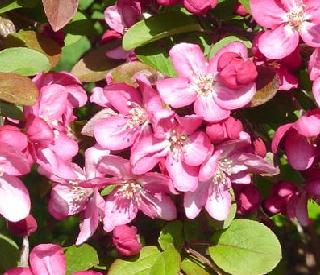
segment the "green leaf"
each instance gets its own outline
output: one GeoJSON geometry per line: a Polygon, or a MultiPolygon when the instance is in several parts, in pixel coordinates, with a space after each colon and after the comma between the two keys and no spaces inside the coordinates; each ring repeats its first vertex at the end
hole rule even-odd
{"type": "MultiPolygon", "coordinates": [[[[168,55],[169,49],[168,45],[169,46],[171,45],[170,41],[166,41],[165,45],[164,43],[160,44],[161,43],[153,43],[137,48],[135,52],[136,52],[137,58],[144,63],[149,65],[151,66],[160,72],[168,76],[175,76],[176,74],[171,61],[168,55]]],[[[164,42],[165,41],[161,41],[159,42],[164,42]]]]}
{"type": "Polygon", "coordinates": [[[65,252],[66,259],[67,265],[67,273],[69,274],[72,272],[76,272],[90,269],[91,268],[99,263],[98,255],[95,249],[89,245],[88,244],[84,244],[80,246],[72,246],[67,248],[65,252]]]}
{"type": "Polygon", "coordinates": [[[7,73],[16,73],[25,76],[31,76],[44,71],[48,71],[50,67],[49,59],[43,54],[37,51],[28,48],[20,47],[15,47],[0,51],[0,72],[7,73]]]}
{"type": "Polygon", "coordinates": [[[215,263],[227,273],[239,275],[251,275],[266,274],[276,267],[281,258],[281,247],[276,235],[268,228],[259,222],[243,219],[239,219],[232,222],[229,228],[221,232],[217,232],[214,236],[215,244],[208,249],[211,257],[215,263]]]}
{"type": "Polygon", "coordinates": [[[190,259],[187,258],[182,261],[181,266],[182,271],[187,275],[210,275],[210,273],[206,271],[204,267],[194,261],[190,259]]]}
{"type": "Polygon", "coordinates": [[[319,203],[318,205],[315,201],[311,200],[308,200],[308,206],[307,204],[308,210],[308,215],[310,219],[314,220],[319,219],[320,215],[320,208],[319,203]]]}
{"type": "Polygon", "coordinates": [[[181,258],[178,252],[172,247],[168,249],[161,253],[158,248],[153,246],[145,246],[140,252],[139,256],[127,260],[117,259],[111,266],[109,270],[108,275],[167,275],[177,275],[180,269],[181,258]]]}
{"type": "Polygon", "coordinates": [[[125,34],[123,38],[123,48],[126,50],[131,50],[154,41],[177,34],[182,33],[197,31],[201,31],[202,29],[194,16],[187,15],[182,12],[175,11],[166,13],[158,14],[147,19],[140,21],[131,27],[125,34]]]}
{"type": "Polygon", "coordinates": [[[157,247],[151,246],[147,246],[142,248],[138,257],[131,259],[126,260],[118,259],[112,264],[109,270],[108,275],[129,275],[127,274],[134,275],[145,275],[150,274],[150,271],[152,267],[161,253],[157,247]]]}
{"type": "Polygon", "coordinates": [[[19,259],[19,248],[16,243],[12,240],[5,236],[0,233],[0,259],[1,257],[0,264],[0,274],[2,274],[9,269],[17,266],[19,259]]]}
{"type": "Polygon", "coordinates": [[[174,247],[170,247],[158,256],[156,261],[152,267],[150,271],[150,275],[176,275],[179,273],[180,269],[181,257],[180,255],[174,247]]]}
{"type": "Polygon", "coordinates": [[[182,246],[184,241],[183,236],[183,224],[179,221],[172,221],[174,222],[170,222],[164,226],[165,227],[161,230],[160,235],[158,239],[160,246],[163,250],[165,250],[169,248],[174,247],[179,250],[180,250],[182,246]]]}
{"type": "Polygon", "coordinates": [[[214,44],[211,48],[209,55],[210,58],[214,56],[218,51],[226,45],[233,42],[242,42],[246,47],[250,48],[252,47],[252,43],[248,40],[243,39],[236,36],[227,36],[229,37],[225,37],[219,41],[214,44]]]}
{"type": "Polygon", "coordinates": [[[6,117],[10,117],[10,118],[19,120],[23,120],[24,116],[22,110],[22,108],[20,108],[17,106],[13,104],[2,102],[0,100],[0,116],[6,117]]]}
{"type": "Polygon", "coordinates": [[[38,2],[38,0],[1,0],[0,7],[0,14],[6,12],[16,9],[21,8],[28,8],[36,6],[38,2]]]}

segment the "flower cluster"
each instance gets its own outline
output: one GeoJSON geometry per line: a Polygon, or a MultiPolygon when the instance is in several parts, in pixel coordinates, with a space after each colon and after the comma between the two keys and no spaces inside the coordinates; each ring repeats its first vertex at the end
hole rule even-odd
{"type": "MultiPolygon", "coordinates": [[[[266,215],[282,214],[304,226],[310,225],[307,206],[309,200],[320,201],[320,150],[320,55],[320,6],[317,0],[250,0],[251,16],[239,2],[233,11],[241,17],[252,16],[250,31],[246,35],[252,39],[251,49],[242,39],[234,39],[204,51],[199,44],[179,41],[170,48],[168,61],[174,72],[171,77],[151,70],[141,70],[131,75],[130,81],[118,81],[112,73],[107,74],[105,80],[96,83],[89,96],[79,78],[68,72],[40,72],[31,80],[40,92],[35,104],[23,107],[23,117],[21,121],[5,116],[0,127],[0,215],[7,220],[8,228],[14,235],[25,238],[37,230],[37,222],[33,216],[28,188],[24,184],[21,178],[31,173],[38,173],[50,182],[47,207],[50,215],[56,220],[61,221],[76,215],[80,220],[78,236],[74,241],[77,246],[85,243],[98,231],[112,238],[113,245],[121,256],[137,255],[145,242],[139,238],[139,226],[135,223],[141,217],[170,221],[178,219],[193,220],[202,214],[216,221],[226,221],[230,217],[232,205],[236,205],[238,215],[247,215],[257,211],[266,215]],[[245,113],[257,98],[264,96],[271,83],[261,83],[270,76],[278,94],[290,96],[299,86],[301,67],[306,64],[306,71],[312,83],[307,97],[312,108],[301,106],[295,96],[291,98],[298,110],[293,117],[287,111],[282,122],[258,126],[248,120],[245,113]],[[301,185],[282,177],[281,166],[284,162],[303,179],[301,185]],[[262,176],[268,177],[273,184],[267,193],[263,195],[256,181],[262,176]],[[77,110],[91,106],[86,120],[77,121],[77,110]],[[268,129],[259,135],[260,126],[268,129]]],[[[133,63],[140,57],[134,50],[125,51],[119,43],[133,25],[157,12],[160,5],[164,9],[177,4],[190,16],[198,15],[208,20],[210,11],[218,5],[217,0],[159,0],[155,1],[117,0],[115,4],[107,7],[103,13],[109,29],[102,36],[102,44],[118,45],[104,52],[111,61],[133,63]]],[[[5,274],[63,275],[66,271],[66,261],[62,247],[54,244],[41,244],[33,248],[24,266],[9,270],[5,274]]],[[[73,275],[97,275],[102,273],[93,271],[82,271],[73,275]]]]}

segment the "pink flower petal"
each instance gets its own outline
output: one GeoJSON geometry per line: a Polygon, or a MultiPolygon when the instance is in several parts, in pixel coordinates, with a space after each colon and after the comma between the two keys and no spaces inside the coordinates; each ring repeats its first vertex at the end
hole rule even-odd
{"type": "Polygon", "coordinates": [[[110,194],[107,199],[105,203],[105,207],[104,212],[105,218],[103,219],[104,229],[107,232],[111,232],[116,226],[123,225],[129,223],[134,219],[135,219],[138,209],[130,202],[126,200],[124,200],[118,204],[116,199],[113,194],[110,194]]]}
{"type": "Polygon", "coordinates": [[[117,6],[111,6],[107,7],[104,13],[106,23],[110,26],[109,27],[119,33],[123,33],[125,28],[123,20],[121,15],[117,6]]]}
{"type": "Polygon", "coordinates": [[[187,116],[179,117],[181,116],[176,116],[176,120],[178,121],[179,125],[182,129],[182,131],[189,135],[193,134],[201,125],[203,120],[202,119],[200,116],[194,115],[185,115],[187,116]]]}
{"type": "Polygon", "coordinates": [[[285,151],[289,162],[292,167],[297,170],[305,170],[309,168],[313,164],[315,156],[315,149],[312,144],[309,144],[305,137],[302,136],[296,133],[292,132],[292,133],[288,134],[285,139],[285,151]]]}
{"type": "Polygon", "coordinates": [[[66,161],[70,160],[78,153],[79,149],[77,141],[72,138],[69,136],[61,132],[56,131],[55,135],[54,144],[49,146],[50,149],[61,159],[66,161]]]}
{"type": "Polygon", "coordinates": [[[97,170],[101,173],[105,175],[109,175],[117,177],[121,179],[131,178],[132,177],[131,170],[131,166],[129,160],[123,158],[119,156],[111,155],[107,155],[101,159],[97,168],[97,170]]]}
{"type": "Polygon", "coordinates": [[[198,45],[194,44],[185,43],[181,43],[176,45],[171,49],[169,53],[174,66],[179,75],[186,78],[191,79],[195,78],[200,75],[205,75],[207,72],[207,61],[201,49],[198,45]]]}
{"type": "Polygon", "coordinates": [[[287,56],[293,52],[297,47],[299,43],[299,33],[291,28],[289,25],[282,24],[273,30],[267,31],[260,36],[258,43],[259,50],[269,59],[281,59],[287,56]],[[277,47],[274,46],[277,45],[277,47]]]}
{"type": "Polygon", "coordinates": [[[194,106],[194,110],[197,115],[201,116],[205,120],[211,122],[217,122],[222,120],[225,119],[230,116],[230,110],[228,110],[224,109],[217,105],[212,95],[208,95],[210,96],[199,96],[196,100],[194,106]]]}
{"type": "Polygon", "coordinates": [[[301,29],[300,34],[304,42],[308,45],[312,47],[320,47],[320,24],[316,24],[309,22],[304,22],[301,29]]]}
{"type": "Polygon", "coordinates": [[[310,20],[311,22],[320,23],[320,8],[318,0],[305,0],[304,2],[306,6],[306,13],[310,16],[310,20]]]}
{"type": "Polygon", "coordinates": [[[184,157],[184,161],[187,165],[194,166],[198,166],[200,165],[206,160],[211,148],[211,146],[210,141],[208,137],[205,133],[199,131],[192,134],[194,135],[189,136],[186,142],[183,147],[184,157]]]}
{"type": "Polygon", "coordinates": [[[113,84],[109,85],[104,88],[104,93],[106,96],[110,104],[117,110],[122,114],[128,114],[131,108],[128,104],[129,103],[134,103],[140,105],[142,104],[142,101],[141,96],[136,89],[129,85],[122,83],[118,84],[113,84]]]}
{"type": "Polygon", "coordinates": [[[166,195],[162,193],[158,193],[154,194],[148,194],[144,195],[142,203],[139,207],[144,214],[147,215],[152,218],[157,218],[155,217],[165,220],[173,220],[177,218],[177,212],[176,207],[172,200],[166,195]]]}
{"type": "Polygon", "coordinates": [[[210,216],[215,219],[221,221],[225,220],[228,216],[230,210],[231,204],[231,196],[228,190],[221,190],[217,192],[212,192],[207,201],[205,207],[210,216]]]}
{"type": "Polygon", "coordinates": [[[171,183],[171,181],[169,177],[165,175],[158,173],[152,172],[148,172],[138,177],[139,182],[143,185],[145,190],[146,190],[150,193],[169,193],[169,186],[171,183]]]}
{"type": "Polygon", "coordinates": [[[31,168],[30,164],[24,155],[13,147],[9,146],[10,145],[5,146],[1,145],[3,146],[0,146],[0,168],[1,172],[3,172],[9,175],[17,176],[20,175],[24,175],[30,172],[31,168]]]}
{"type": "Polygon", "coordinates": [[[301,117],[294,123],[293,128],[297,130],[300,135],[307,137],[315,137],[319,135],[320,133],[320,119],[318,116],[312,115],[310,116],[303,116],[301,117]]]}
{"type": "Polygon", "coordinates": [[[172,182],[173,186],[178,190],[182,192],[191,192],[195,191],[198,185],[198,177],[199,169],[198,167],[190,166],[182,162],[181,157],[170,152],[166,160],[165,164],[172,182]]]}
{"type": "Polygon", "coordinates": [[[286,12],[279,2],[280,1],[274,0],[250,0],[251,13],[258,24],[264,27],[269,28],[274,28],[278,25],[279,25],[283,22],[282,17],[286,12]]]}
{"type": "Polygon", "coordinates": [[[94,136],[98,143],[100,145],[104,148],[111,150],[119,150],[127,148],[131,146],[136,140],[140,133],[141,129],[140,127],[130,128],[128,125],[129,119],[119,115],[111,116],[100,120],[95,124],[94,129],[94,136]]]}
{"type": "Polygon", "coordinates": [[[83,214],[81,223],[80,224],[80,232],[78,236],[76,241],[76,245],[79,245],[83,243],[89,238],[93,235],[97,228],[99,223],[100,214],[99,211],[101,211],[98,206],[100,206],[102,210],[104,206],[104,201],[97,190],[95,190],[94,194],[90,199],[83,214]]]}
{"type": "Polygon", "coordinates": [[[197,189],[193,192],[186,192],[184,196],[184,203],[185,213],[187,217],[187,218],[192,219],[196,218],[200,212],[203,206],[204,207],[208,198],[209,182],[200,182],[197,189]]]}
{"type": "Polygon", "coordinates": [[[175,108],[180,108],[192,104],[196,98],[196,92],[192,90],[190,82],[187,78],[179,77],[174,78],[170,78],[157,81],[157,88],[163,101],[168,104],[175,108]]]}
{"type": "Polygon", "coordinates": [[[26,218],[29,214],[31,206],[28,190],[27,189],[19,178],[12,176],[4,175],[0,177],[0,198],[1,196],[0,205],[0,214],[8,220],[12,222],[16,222],[26,218]]]}
{"type": "Polygon", "coordinates": [[[34,275],[31,270],[30,268],[25,268],[20,267],[16,268],[13,268],[5,272],[3,275],[34,275]]]}
{"type": "Polygon", "coordinates": [[[283,138],[290,129],[292,128],[293,124],[294,123],[291,123],[280,126],[278,129],[277,129],[273,137],[272,144],[272,151],[273,153],[277,153],[279,144],[280,144],[283,138]]]}
{"type": "Polygon", "coordinates": [[[30,264],[34,275],[65,275],[66,269],[66,261],[64,255],[63,250],[60,246],[52,244],[42,244],[33,248],[30,254],[30,264]]]}
{"type": "Polygon", "coordinates": [[[216,85],[216,91],[215,102],[222,108],[229,110],[231,110],[243,107],[249,103],[256,92],[256,87],[255,83],[250,84],[240,88],[236,90],[230,89],[225,86],[221,84],[216,85]]]}
{"type": "Polygon", "coordinates": [[[92,179],[98,176],[100,176],[99,172],[97,171],[97,167],[99,163],[102,158],[109,155],[111,151],[104,149],[98,145],[96,145],[93,147],[88,148],[85,152],[85,170],[87,179],[92,179]]]}
{"type": "Polygon", "coordinates": [[[219,164],[219,160],[221,155],[219,151],[217,151],[200,167],[199,176],[199,181],[201,182],[205,182],[211,180],[211,179],[215,174],[219,164]]]}

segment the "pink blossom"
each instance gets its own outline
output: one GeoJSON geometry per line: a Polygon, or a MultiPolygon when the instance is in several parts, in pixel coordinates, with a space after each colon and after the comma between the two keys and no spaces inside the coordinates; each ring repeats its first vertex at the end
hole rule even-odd
{"type": "Polygon", "coordinates": [[[234,9],[235,14],[245,17],[246,16],[249,14],[248,12],[243,5],[239,2],[237,2],[234,9]]]}
{"type": "Polygon", "coordinates": [[[270,194],[264,202],[264,208],[273,214],[280,213],[286,215],[291,219],[297,218],[300,223],[304,226],[306,226],[311,223],[308,217],[307,206],[308,194],[302,189],[298,189],[293,183],[284,181],[283,182],[279,182],[274,185],[270,194]]]}
{"type": "Polygon", "coordinates": [[[86,160],[85,170],[72,163],[65,164],[68,170],[64,175],[61,172],[58,176],[53,174],[48,176],[49,178],[57,183],[52,189],[49,204],[49,213],[57,219],[62,219],[68,216],[74,215],[81,213],[82,220],[80,224],[80,232],[76,242],[78,245],[82,243],[92,236],[96,229],[100,220],[103,216],[104,202],[98,191],[102,185],[100,183],[104,182],[103,176],[97,169],[100,159],[109,154],[109,151],[99,148],[98,146],[87,149],[85,154],[86,160]]]}
{"type": "Polygon", "coordinates": [[[201,166],[199,176],[199,188],[193,192],[186,192],[184,199],[184,205],[186,214],[188,218],[192,219],[196,217],[204,206],[210,216],[218,220],[226,220],[231,206],[231,196],[229,191],[231,188],[231,184],[249,184],[251,180],[250,174],[253,173],[269,175],[274,175],[278,173],[278,169],[267,161],[253,153],[253,149],[247,140],[234,140],[223,143],[217,147],[211,157],[201,166]]]}
{"type": "Polygon", "coordinates": [[[40,94],[36,104],[31,107],[25,107],[24,110],[26,118],[31,114],[44,120],[51,128],[58,129],[66,127],[74,120],[73,109],[84,106],[87,100],[87,96],[85,91],[81,86],[81,82],[75,77],[69,73],[64,72],[56,73],[46,73],[38,74],[33,80],[39,89],[40,90],[40,94]]]}
{"type": "Polygon", "coordinates": [[[126,29],[130,27],[138,21],[141,15],[141,7],[139,1],[131,0],[117,0],[115,6],[108,6],[104,12],[105,18],[106,23],[108,24],[110,28],[123,35],[126,29]]]}
{"type": "Polygon", "coordinates": [[[147,135],[141,139],[132,149],[131,160],[133,167],[133,172],[137,174],[143,174],[151,169],[160,161],[165,157],[165,166],[172,181],[173,187],[182,192],[193,191],[197,188],[198,180],[199,167],[206,159],[210,151],[212,146],[209,139],[205,133],[197,130],[202,122],[201,118],[194,116],[187,116],[183,117],[176,117],[175,119],[167,118],[160,121],[154,135],[147,135]]]}
{"type": "Polygon", "coordinates": [[[319,22],[320,9],[317,1],[311,0],[293,0],[289,1],[283,0],[250,0],[251,11],[256,22],[267,29],[260,38],[258,43],[260,51],[267,57],[271,59],[281,59],[292,53],[298,46],[300,36],[307,45],[314,47],[320,47],[320,27],[319,22]]]}
{"type": "MultiPolygon", "coordinates": [[[[258,73],[262,80],[267,77],[270,73],[270,71],[275,73],[279,80],[280,81],[278,90],[283,91],[288,91],[295,88],[298,88],[298,79],[295,74],[295,71],[298,70],[302,63],[302,59],[301,57],[299,47],[290,54],[282,59],[281,60],[269,59],[264,55],[262,53],[259,49],[258,44],[259,46],[259,40],[263,32],[259,32],[253,40],[252,52],[254,56],[254,60],[257,66],[258,73]]],[[[256,84],[259,86],[259,83],[256,84]]]]}
{"type": "MultiPolygon", "coordinates": [[[[166,104],[168,104],[175,108],[180,108],[194,103],[194,110],[197,115],[203,117],[204,120],[214,122],[220,121],[229,117],[231,110],[243,107],[249,103],[256,91],[255,82],[237,82],[237,89],[232,89],[226,86],[220,75],[223,70],[219,69],[219,63],[220,59],[224,54],[229,53],[236,54],[241,64],[248,62],[248,50],[241,42],[233,42],[224,47],[212,58],[208,62],[204,56],[199,46],[194,44],[182,43],[175,45],[170,51],[170,56],[174,66],[179,76],[158,81],[157,85],[160,95],[166,104]]],[[[230,72],[235,78],[239,80],[238,70],[234,64],[230,68],[230,72]]]]}
{"type": "Polygon", "coordinates": [[[29,215],[31,204],[28,191],[21,181],[17,176],[26,175],[31,169],[31,164],[29,160],[20,151],[6,143],[1,143],[0,150],[0,198],[1,196],[0,205],[0,214],[5,218],[11,222],[17,222],[25,218],[29,215]]]}
{"type": "Polygon", "coordinates": [[[167,176],[157,173],[150,172],[139,176],[132,174],[130,162],[127,160],[118,156],[110,155],[101,159],[98,169],[101,173],[115,177],[110,180],[115,186],[114,190],[107,196],[105,201],[104,218],[103,222],[105,231],[110,232],[117,226],[129,223],[135,218],[139,210],[151,218],[160,218],[166,220],[171,220],[175,219],[177,214],[175,206],[168,195],[170,180],[167,176]]]}
{"type": "MultiPolygon", "coordinates": [[[[23,267],[13,268],[4,273],[4,275],[66,275],[66,261],[63,250],[59,245],[51,244],[41,244],[33,248],[29,256],[30,267],[23,267]]],[[[80,272],[72,273],[73,275],[77,274],[88,275],[103,275],[99,272],[88,271],[86,272],[80,272]]]]}
{"type": "Polygon", "coordinates": [[[158,116],[171,116],[173,112],[163,107],[160,98],[154,90],[149,86],[143,83],[140,83],[140,90],[142,93],[142,97],[138,90],[126,84],[112,84],[105,87],[103,93],[112,107],[118,111],[119,113],[107,111],[106,115],[101,115],[105,113],[100,113],[87,123],[85,131],[90,134],[89,128],[92,128],[94,136],[99,144],[103,147],[112,150],[119,150],[130,147],[139,140],[141,136],[145,135],[151,131],[150,124],[152,122],[156,122],[158,116]]]}
{"type": "Polygon", "coordinates": [[[139,253],[141,249],[141,245],[137,237],[137,229],[135,226],[121,225],[120,226],[116,226],[114,230],[113,229],[113,234],[112,239],[113,243],[120,254],[126,256],[131,256],[135,255],[139,253]]]}
{"type": "Polygon", "coordinates": [[[289,162],[292,167],[297,170],[305,170],[311,167],[317,155],[317,143],[315,138],[319,135],[320,131],[320,110],[316,109],[299,118],[296,122],[283,125],[278,128],[273,138],[272,145],[272,151],[276,153],[280,144],[282,143],[289,162]]]}

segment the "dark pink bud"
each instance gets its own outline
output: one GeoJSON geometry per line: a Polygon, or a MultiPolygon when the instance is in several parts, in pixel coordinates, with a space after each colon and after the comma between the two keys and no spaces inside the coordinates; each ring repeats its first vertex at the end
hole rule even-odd
{"type": "Polygon", "coordinates": [[[235,14],[239,15],[244,17],[245,16],[249,14],[243,5],[239,2],[237,2],[235,6],[235,14]]]}
{"type": "Polygon", "coordinates": [[[180,2],[180,0],[157,0],[158,4],[165,6],[171,6],[176,4],[180,2]]]}
{"type": "Polygon", "coordinates": [[[235,53],[229,52],[222,54],[218,62],[219,80],[230,89],[237,89],[241,86],[249,84],[255,81],[257,76],[257,72],[255,64],[250,60],[243,60],[241,56],[235,53]]]}
{"type": "Polygon", "coordinates": [[[218,143],[228,138],[228,136],[225,127],[222,122],[218,123],[215,123],[207,126],[206,128],[206,132],[210,139],[213,143],[218,143]]]}
{"type": "Polygon", "coordinates": [[[282,198],[287,198],[293,196],[298,190],[298,189],[295,185],[291,183],[286,181],[283,181],[276,184],[273,189],[275,194],[282,198]]]}
{"type": "Polygon", "coordinates": [[[26,218],[17,222],[8,222],[8,228],[12,234],[13,234],[20,237],[28,236],[30,235],[37,230],[37,223],[34,217],[31,214],[26,218]]]}
{"type": "Polygon", "coordinates": [[[243,131],[243,126],[241,121],[236,119],[232,117],[227,118],[224,122],[228,137],[231,139],[238,139],[239,137],[240,132],[243,131]]]}
{"type": "Polygon", "coordinates": [[[204,14],[209,10],[217,5],[218,1],[216,0],[184,0],[183,3],[185,8],[189,11],[194,14],[204,14]]]}
{"type": "Polygon", "coordinates": [[[120,39],[122,36],[123,35],[119,33],[114,30],[110,29],[106,31],[103,35],[101,39],[102,41],[102,43],[106,43],[113,40],[120,39]]]}
{"type": "Polygon", "coordinates": [[[113,235],[112,239],[113,243],[117,249],[120,254],[126,256],[131,256],[135,255],[139,253],[141,249],[141,245],[137,237],[137,230],[135,226],[121,225],[122,226],[117,226],[113,231],[113,235]]]}
{"type": "Polygon", "coordinates": [[[266,156],[267,150],[264,142],[261,138],[257,138],[254,142],[255,153],[260,156],[264,158],[266,156]]]}
{"type": "Polygon", "coordinates": [[[236,193],[237,211],[239,214],[244,215],[249,214],[253,212],[259,207],[260,201],[260,194],[256,187],[254,185],[250,184],[251,185],[244,185],[243,187],[239,188],[235,188],[236,193]]]}

